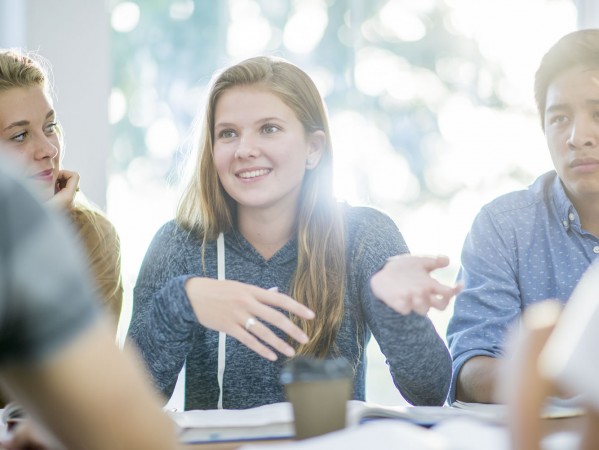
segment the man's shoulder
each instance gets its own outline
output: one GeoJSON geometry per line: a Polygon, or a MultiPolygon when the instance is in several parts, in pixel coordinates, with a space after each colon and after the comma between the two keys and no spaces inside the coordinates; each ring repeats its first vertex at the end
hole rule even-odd
{"type": "Polygon", "coordinates": [[[493,217],[514,216],[525,218],[528,214],[532,215],[536,213],[539,208],[544,209],[548,208],[553,194],[553,188],[555,180],[557,176],[555,172],[551,171],[540,176],[529,186],[525,189],[510,192],[502,195],[496,198],[485,205],[482,210],[493,217]]]}

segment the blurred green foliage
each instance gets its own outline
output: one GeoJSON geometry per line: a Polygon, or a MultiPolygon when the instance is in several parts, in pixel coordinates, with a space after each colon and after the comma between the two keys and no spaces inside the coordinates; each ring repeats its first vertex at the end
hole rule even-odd
{"type": "MultiPolygon", "coordinates": [[[[424,170],[440,149],[429,145],[439,137],[438,103],[423,95],[407,96],[408,100],[396,100],[385,91],[372,96],[356,88],[355,73],[359,52],[364,49],[385,51],[400,57],[410,65],[406,68],[418,79],[421,70],[446,92],[458,92],[469,97],[474,104],[502,107],[505,102],[493,87],[500,85],[503,75],[499,67],[485,60],[473,40],[453,31],[447,20],[452,8],[443,0],[413,1],[391,1],[401,7],[403,3],[425,28],[422,38],[412,41],[402,40],[381,25],[381,11],[390,2],[386,0],[328,0],[325,6],[328,19],[322,38],[309,54],[295,54],[286,48],[281,37],[291,15],[308,2],[285,0],[246,0],[257,6],[271,28],[271,39],[262,52],[282,56],[297,64],[309,73],[319,70],[329,73],[333,85],[325,97],[331,116],[341,110],[354,110],[372,120],[388,138],[394,150],[405,157],[413,174],[420,181],[422,195],[427,193],[424,170]],[[481,89],[481,77],[491,89],[481,89]]],[[[168,177],[178,162],[179,152],[174,152],[170,158],[156,158],[148,154],[145,138],[147,127],[158,117],[169,116],[183,137],[187,134],[202,98],[200,94],[214,71],[233,61],[227,50],[227,38],[231,20],[231,1],[198,0],[194,1],[145,0],[138,3],[140,13],[138,25],[130,32],[113,31],[113,86],[122,91],[127,102],[126,114],[113,125],[116,171],[126,171],[135,158],[154,158],[154,175],[168,177]],[[193,12],[184,20],[172,18],[171,9],[176,2],[193,7],[193,12]]]]}

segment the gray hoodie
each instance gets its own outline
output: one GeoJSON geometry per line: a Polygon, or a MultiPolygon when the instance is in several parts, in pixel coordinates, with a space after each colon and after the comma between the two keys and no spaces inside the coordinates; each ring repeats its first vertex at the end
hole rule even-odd
{"type": "MultiPolygon", "coordinates": [[[[393,220],[373,208],[343,206],[346,246],[346,270],[345,313],[336,340],[337,351],[329,356],[346,358],[354,368],[354,399],[365,400],[366,345],[373,334],[386,358],[395,384],[405,399],[414,405],[442,405],[446,398],[451,376],[451,361],[447,348],[428,318],[413,314],[403,316],[390,309],[373,295],[368,281],[391,256],[409,251],[393,220]]],[[[144,259],[134,291],[134,309],[129,334],[140,349],[155,384],[167,398],[172,394],[179,373],[186,360],[185,409],[216,409],[219,395],[217,374],[218,332],[206,328],[198,323],[184,288],[187,278],[202,275],[201,240],[194,234],[184,230],[171,221],[163,226],[155,236],[144,259]]],[[[287,358],[281,354],[275,363],[264,359],[228,335],[226,342],[226,362],[223,386],[223,407],[229,409],[248,408],[286,400],[279,380],[280,369],[287,358]]],[[[225,234],[226,278],[266,288],[278,287],[280,292],[288,292],[297,261],[297,240],[293,238],[267,261],[236,231],[225,234]]],[[[205,264],[208,277],[217,278],[216,242],[210,242],[205,248],[205,264]]],[[[279,329],[272,329],[281,337],[279,329]]]]}

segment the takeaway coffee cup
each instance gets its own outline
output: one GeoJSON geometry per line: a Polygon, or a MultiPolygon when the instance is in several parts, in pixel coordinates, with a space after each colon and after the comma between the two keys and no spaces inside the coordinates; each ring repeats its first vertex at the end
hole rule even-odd
{"type": "Polygon", "coordinates": [[[344,358],[323,360],[301,357],[297,357],[289,361],[282,370],[280,379],[285,388],[286,396],[293,406],[296,439],[304,439],[344,428],[346,424],[346,414],[347,402],[351,397],[353,386],[353,371],[349,363],[344,358]]]}

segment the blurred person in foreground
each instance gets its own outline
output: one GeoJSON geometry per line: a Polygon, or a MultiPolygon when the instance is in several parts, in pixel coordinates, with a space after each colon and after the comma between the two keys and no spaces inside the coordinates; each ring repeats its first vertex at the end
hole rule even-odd
{"type": "Polygon", "coordinates": [[[498,376],[497,370],[504,355],[505,330],[519,319],[523,310],[534,303],[551,298],[566,302],[583,273],[599,253],[599,30],[588,29],[570,33],[559,40],[543,57],[535,77],[535,97],[550,154],[555,169],[539,177],[528,189],[507,194],[486,205],[477,216],[464,244],[460,277],[464,287],[456,299],[454,313],[447,330],[447,338],[453,361],[453,375],[449,397],[449,403],[455,401],[491,403],[498,376]]]}
{"type": "Polygon", "coordinates": [[[523,313],[523,326],[508,339],[507,356],[502,368],[504,372],[498,385],[498,400],[507,402],[509,410],[508,416],[514,450],[534,450],[542,448],[542,408],[549,396],[574,396],[586,406],[586,419],[580,448],[589,450],[599,448],[599,385],[596,380],[599,369],[599,355],[595,349],[599,339],[599,261],[595,261],[583,276],[563,311],[559,302],[549,300],[535,304],[523,313]]]}
{"type": "Polygon", "coordinates": [[[41,448],[64,449],[153,449],[160,450],[177,448],[173,425],[160,409],[158,398],[143,375],[140,363],[132,353],[122,354],[114,343],[114,331],[100,311],[90,287],[83,258],[69,238],[59,218],[50,217],[28,190],[15,179],[6,160],[1,160],[0,168],[0,382],[3,388],[22,404],[49,432],[42,434],[42,442],[21,441],[19,436],[5,439],[2,445],[9,449],[41,448]]]}

